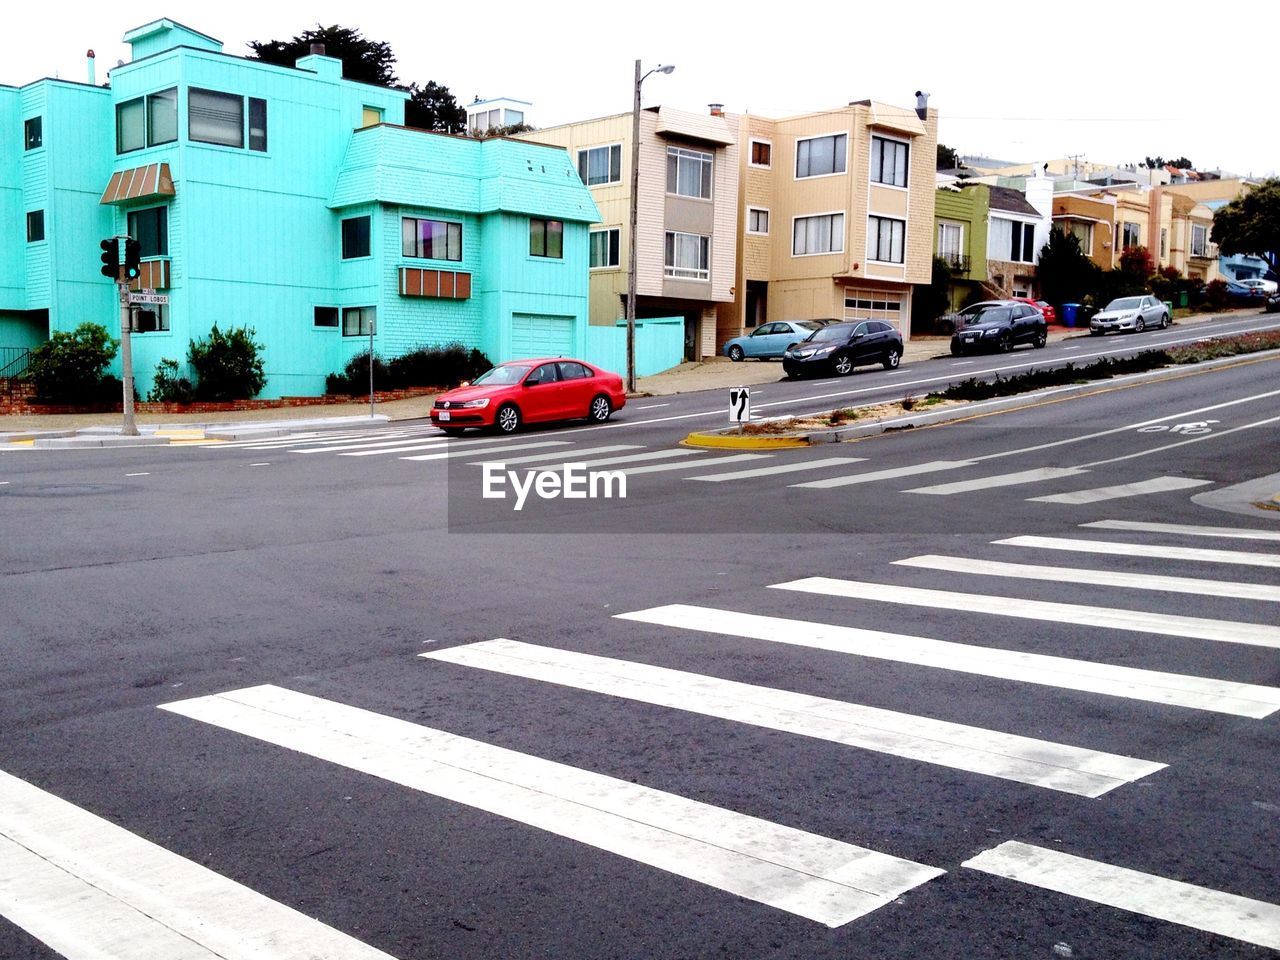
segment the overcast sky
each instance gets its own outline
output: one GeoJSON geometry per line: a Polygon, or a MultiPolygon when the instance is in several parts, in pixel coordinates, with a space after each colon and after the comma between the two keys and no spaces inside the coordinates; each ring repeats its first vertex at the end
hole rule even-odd
{"type": "Polygon", "coordinates": [[[1139,163],[1146,155],[1187,156],[1200,168],[1262,176],[1280,171],[1280,136],[1274,128],[1276,90],[1274,38],[1280,25],[1280,4],[1264,2],[1236,8],[1236,16],[1129,0],[1086,4],[983,2],[721,4],[656,0],[644,4],[532,3],[503,0],[455,5],[223,0],[216,4],[115,2],[110,4],[73,1],[11,4],[0,40],[0,84],[21,85],[47,75],[83,81],[85,49],[98,53],[99,76],[130,53],[119,37],[130,28],[166,15],[223,41],[227,53],[246,54],[245,41],[289,38],[318,23],[347,25],[393,45],[402,82],[442,82],[463,102],[506,95],[533,102],[531,122],[543,126],[630,110],[634,60],[677,65],[673,75],[654,75],[644,83],[645,102],[703,111],[709,102],[723,102],[729,111],[781,116],[824,109],[867,98],[913,107],[916,89],[927,91],[940,116],[940,139],[964,153],[1028,162],[1079,154],[1094,162],[1139,163]]]}

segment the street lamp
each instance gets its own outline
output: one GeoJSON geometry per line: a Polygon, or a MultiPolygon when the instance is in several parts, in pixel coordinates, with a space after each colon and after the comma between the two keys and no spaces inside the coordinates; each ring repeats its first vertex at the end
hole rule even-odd
{"type": "Polygon", "coordinates": [[[628,288],[626,306],[627,329],[626,338],[627,369],[626,388],[628,393],[636,392],[635,349],[636,259],[640,132],[641,86],[646,78],[655,72],[669,74],[675,70],[674,65],[660,65],[641,75],[641,61],[637,59],[635,63],[635,72],[631,164],[630,217],[629,221],[628,288]]]}

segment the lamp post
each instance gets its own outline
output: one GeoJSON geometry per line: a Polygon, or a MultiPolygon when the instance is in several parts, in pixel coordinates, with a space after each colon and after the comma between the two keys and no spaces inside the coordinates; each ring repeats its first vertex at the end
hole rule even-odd
{"type": "Polygon", "coordinates": [[[635,63],[635,72],[631,164],[630,215],[629,219],[628,284],[626,307],[627,330],[626,337],[627,370],[626,387],[628,393],[636,392],[635,351],[636,257],[640,138],[641,87],[644,80],[655,72],[670,74],[676,68],[672,65],[660,65],[641,75],[641,61],[637,59],[635,63]]]}

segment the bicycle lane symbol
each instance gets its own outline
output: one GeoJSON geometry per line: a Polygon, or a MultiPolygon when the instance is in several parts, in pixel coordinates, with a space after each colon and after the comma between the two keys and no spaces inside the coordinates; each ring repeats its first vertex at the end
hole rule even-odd
{"type": "Polygon", "coordinates": [[[1212,432],[1212,424],[1220,423],[1220,420],[1205,420],[1181,423],[1170,426],[1160,424],[1147,426],[1138,428],[1136,432],[1151,433],[1166,432],[1172,434],[1188,436],[1206,434],[1212,432]]]}

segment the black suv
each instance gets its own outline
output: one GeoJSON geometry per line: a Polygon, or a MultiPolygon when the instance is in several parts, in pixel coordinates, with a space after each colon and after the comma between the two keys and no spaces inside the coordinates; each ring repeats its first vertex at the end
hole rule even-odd
{"type": "Polygon", "coordinates": [[[963,310],[955,316],[955,331],[951,339],[950,350],[953,355],[960,355],[968,351],[986,349],[1007,352],[1019,343],[1029,343],[1039,349],[1047,344],[1047,323],[1041,311],[1032,305],[1017,300],[996,300],[978,303],[963,310]]]}
{"type": "Polygon", "coordinates": [[[832,374],[843,376],[850,374],[855,366],[879,363],[886,369],[898,368],[903,352],[903,340],[901,334],[889,323],[873,320],[834,323],[819,328],[803,341],[788,347],[783,356],[784,374],[793,379],[805,374],[832,374]]]}

